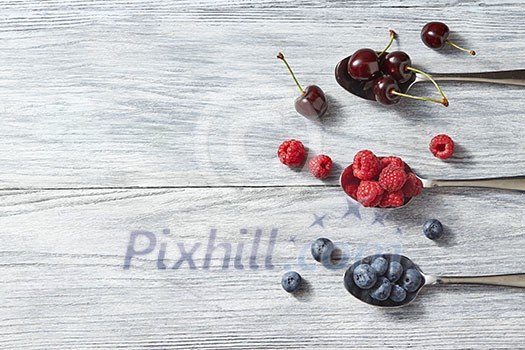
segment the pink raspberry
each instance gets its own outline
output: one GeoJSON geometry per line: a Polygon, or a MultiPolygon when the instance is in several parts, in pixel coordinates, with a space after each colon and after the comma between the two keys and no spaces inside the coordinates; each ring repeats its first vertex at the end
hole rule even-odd
{"type": "Polygon", "coordinates": [[[358,187],[360,183],[360,180],[354,176],[352,166],[348,166],[343,172],[341,176],[341,180],[340,181],[343,186],[343,190],[352,198],[356,200],[357,200],[357,196],[356,194],[358,187]]]}
{"type": "Polygon", "coordinates": [[[380,172],[379,179],[379,183],[383,189],[390,192],[395,191],[401,190],[406,181],[407,177],[405,172],[404,167],[400,167],[393,165],[389,165],[380,172]]]}
{"type": "Polygon", "coordinates": [[[452,156],[454,149],[454,143],[452,139],[447,135],[443,134],[440,134],[434,137],[433,137],[429,144],[429,148],[432,154],[436,157],[442,159],[446,159],[452,156]]]}
{"type": "Polygon", "coordinates": [[[383,208],[388,207],[399,207],[403,205],[404,203],[404,196],[403,191],[399,190],[398,191],[388,192],[383,194],[381,201],[379,205],[379,206],[383,208]]]}
{"type": "Polygon", "coordinates": [[[332,161],[330,157],[326,155],[317,155],[310,160],[308,164],[309,169],[313,176],[317,178],[322,179],[326,178],[329,174],[332,167],[332,161]]]}
{"type": "Polygon", "coordinates": [[[405,163],[404,162],[401,158],[394,156],[391,156],[387,157],[383,157],[379,158],[382,166],[382,168],[384,168],[390,165],[393,165],[404,168],[405,167],[405,163]]]}
{"type": "Polygon", "coordinates": [[[402,189],[406,199],[417,196],[421,193],[423,186],[421,180],[414,174],[413,173],[409,173],[408,172],[406,181],[402,189]]]}
{"type": "Polygon", "coordinates": [[[380,186],[378,182],[374,181],[364,180],[359,184],[356,195],[357,199],[363,206],[368,207],[373,207],[377,206],[380,202],[384,191],[382,187],[380,186]]]}
{"type": "Polygon", "coordinates": [[[354,157],[353,162],[353,169],[354,175],[358,178],[362,180],[371,180],[375,178],[379,173],[381,169],[381,165],[378,158],[369,150],[362,150],[357,153],[354,157]]]}
{"type": "Polygon", "coordinates": [[[279,147],[277,153],[280,160],[283,164],[292,167],[299,167],[302,163],[305,157],[305,150],[304,146],[300,141],[293,139],[283,142],[279,147]]]}

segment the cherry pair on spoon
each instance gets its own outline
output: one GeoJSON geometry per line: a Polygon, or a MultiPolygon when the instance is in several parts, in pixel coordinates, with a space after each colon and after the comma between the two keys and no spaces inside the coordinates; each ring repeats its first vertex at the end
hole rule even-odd
{"type": "Polygon", "coordinates": [[[398,103],[401,97],[405,97],[433,102],[448,106],[448,101],[440,88],[430,75],[420,70],[413,67],[410,57],[404,51],[387,52],[396,36],[395,32],[391,30],[389,43],[380,53],[368,48],[359,49],[352,55],[339,62],[336,68],[336,79],[341,86],[351,92],[367,99],[375,100],[383,104],[389,105],[398,103]],[[441,97],[441,100],[425,97],[410,95],[406,93],[410,85],[415,79],[415,73],[421,74],[434,83],[441,97]]]}

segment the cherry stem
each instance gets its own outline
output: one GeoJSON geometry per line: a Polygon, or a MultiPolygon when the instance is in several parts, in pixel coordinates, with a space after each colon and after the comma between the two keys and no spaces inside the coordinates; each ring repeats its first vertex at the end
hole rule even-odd
{"type": "Polygon", "coordinates": [[[452,42],[448,40],[446,40],[450,45],[460,50],[468,53],[473,56],[477,54],[476,53],[474,50],[470,50],[463,48],[452,42]]]}
{"type": "MultiPolygon", "coordinates": [[[[437,102],[443,104],[444,106],[448,106],[449,105],[448,101],[443,92],[439,86],[433,78],[428,74],[420,70],[413,67],[407,66],[406,69],[420,74],[424,76],[433,83],[441,97],[442,97],[442,101],[437,102]]],[[[428,100],[436,102],[437,100],[430,99],[428,100]]]]}
{"type": "Polygon", "coordinates": [[[284,56],[280,51],[277,56],[277,58],[283,61],[293,78],[295,82],[302,94],[304,94],[304,90],[303,89],[296,78],[291,68],[284,57],[284,56]]]}
{"type": "Polygon", "coordinates": [[[444,106],[448,106],[448,101],[446,98],[442,100],[438,100],[426,97],[423,97],[411,95],[399,92],[395,90],[391,90],[390,93],[394,95],[420,100],[429,101],[444,105],[444,106]]]}
{"type": "Polygon", "coordinates": [[[394,39],[395,39],[396,35],[395,31],[391,30],[390,31],[390,39],[388,44],[378,55],[378,57],[380,57],[389,49],[392,44],[394,39]]]}

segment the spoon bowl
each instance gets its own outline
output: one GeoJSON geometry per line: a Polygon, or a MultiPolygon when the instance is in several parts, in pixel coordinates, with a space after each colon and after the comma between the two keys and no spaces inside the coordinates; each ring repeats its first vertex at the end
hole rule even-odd
{"type": "MultiPolygon", "coordinates": [[[[346,271],[344,275],[344,286],[348,292],[358,299],[368,304],[381,307],[398,307],[406,305],[413,301],[426,283],[427,280],[418,266],[405,256],[392,254],[380,254],[376,255],[368,256],[351,265],[346,271]],[[378,281],[371,289],[363,289],[357,286],[354,280],[354,272],[357,267],[362,264],[372,265],[375,259],[380,258],[380,257],[384,258],[389,264],[394,261],[400,263],[403,268],[403,272],[409,269],[415,269],[420,273],[423,278],[421,283],[415,291],[406,293],[405,299],[401,301],[395,301],[390,298],[383,301],[372,298],[372,291],[380,286],[378,281]]],[[[391,281],[391,283],[400,286],[400,280],[391,281]]]]}
{"type": "Polygon", "coordinates": [[[352,295],[361,301],[374,306],[391,308],[405,306],[413,301],[425,286],[440,284],[465,284],[492,285],[525,288],[525,273],[496,275],[474,276],[464,276],[452,277],[427,275],[423,273],[421,269],[406,256],[395,254],[379,254],[366,257],[354,263],[345,271],[343,279],[346,290],[352,295]],[[373,269],[369,270],[376,274],[377,282],[369,288],[361,288],[356,283],[357,276],[356,269],[360,266],[374,266],[374,261],[379,258],[383,258],[388,262],[389,266],[387,272],[378,272],[373,269]],[[381,285],[380,279],[377,276],[390,279],[391,288],[402,288],[406,293],[405,297],[401,300],[394,298],[392,294],[383,300],[379,300],[373,297],[374,293],[381,285]],[[403,271],[397,276],[391,277],[389,270],[393,262],[401,264],[403,271]],[[415,274],[419,274],[419,279],[409,278],[415,274]],[[411,273],[407,272],[411,269],[411,273]]]}

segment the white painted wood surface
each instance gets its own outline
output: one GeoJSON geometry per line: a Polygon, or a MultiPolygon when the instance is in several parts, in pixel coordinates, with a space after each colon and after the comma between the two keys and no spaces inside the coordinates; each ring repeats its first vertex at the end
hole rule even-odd
{"type": "MultiPolygon", "coordinates": [[[[445,286],[428,288],[408,307],[395,310],[375,309],[352,298],[342,287],[343,269],[330,270],[314,264],[307,251],[311,240],[323,235],[334,239],[351,260],[379,251],[400,252],[412,258],[425,272],[450,275],[525,272],[523,261],[525,249],[523,193],[475,189],[431,189],[404,209],[384,213],[373,209],[349,213],[346,198],[336,185],[338,175],[358,149],[369,148],[380,154],[399,154],[423,177],[452,178],[525,175],[523,88],[473,84],[442,84],[451,104],[448,108],[417,102],[406,102],[389,109],[352,97],[336,85],[332,72],[337,61],[361,47],[383,48],[391,27],[400,35],[393,47],[408,51],[417,67],[436,72],[459,72],[525,68],[525,8],[520,1],[308,1],[29,1],[3,1],[0,6],[0,271],[0,349],[106,349],[269,348],[524,348],[525,292],[514,288],[445,286]],[[327,181],[314,180],[306,170],[294,172],[279,164],[275,151],[281,140],[293,137],[303,140],[312,155],[327,152],[338,165],[327,181]],[[332,111],[322,123],[313,123],[298,116],[292,106],[298,91],[275,55],[283,50],[303,85],[319,84],[329,96],[332,111]],[[449,50],[434,52],[419,41],[419,30],[426,21],[437,19],[447,22],[458,42],[478,51],[476,58],[449,50]],[[129,270],[123,267],[132,230],[150,231],[157,240],[151,253],[132,258],[129,270]],[[450,134],[459,146],[454,158],[447,162],[437,161],[426,149],[431,136],[441,132],[450,134]],[[283,270],[296,268],[308,282],[308,290],[295,298],[279,287],[283,270]],[[447,226],[448,238],[436,243],[421,236],[421,223],[435,216],[447,226]],[[216,244],[230,243],[232,261],[222,270],[224,246],[213,252],[210,269],[203,269],[211,230],[216,230],[216,244]],[[180,258],[180,244],[193,255],[194,270],[186,261],[177,269],[171,268],[180,258]],[[259,228],[262,235],[255,261],[250,258],[254,236],[259,228]],[[166,270],[158,258],[164,244],[166,270]],[[240,246],[244,247],[236,266],[233,262],[240,246]],[[323,218],[323,226],[313,225],[315,216],[323,218]],[[272,229],[277,236],[274,245],[269,241],[272,229]],[[267,246],[275,248],[266,262],[267,246]]],[[[420,86],[415,92],[434,94],[432,86],[420,86]]],[[[135,244],[145,249],[147,239],[135,244]]]]}

